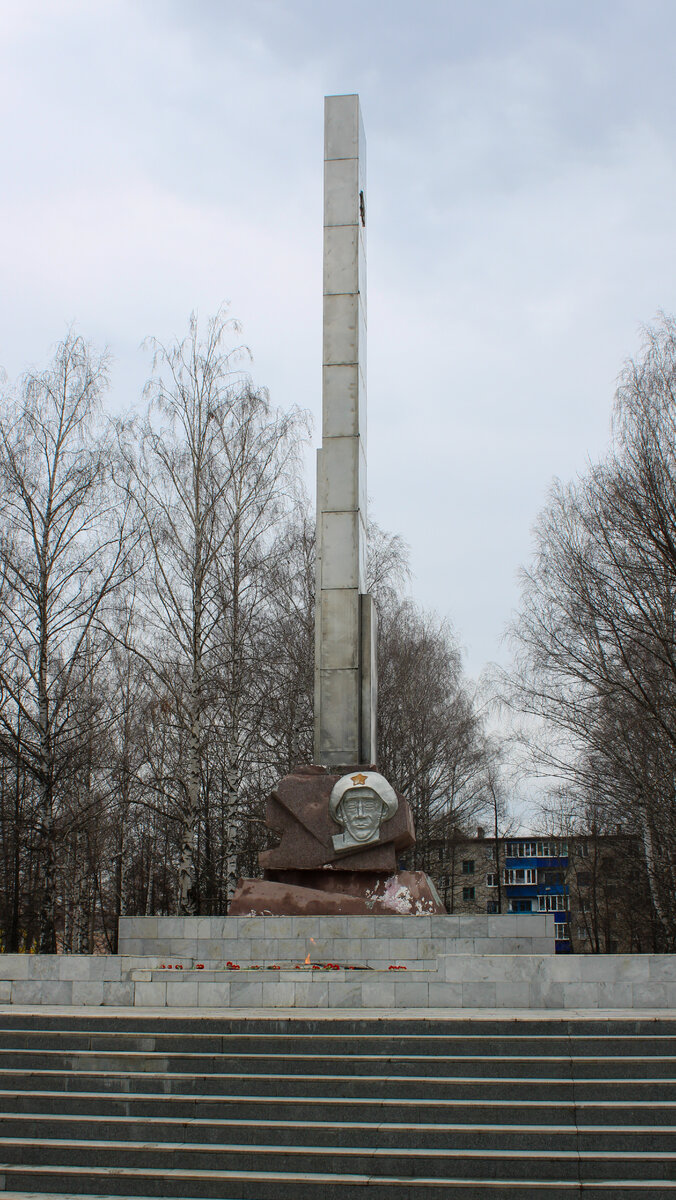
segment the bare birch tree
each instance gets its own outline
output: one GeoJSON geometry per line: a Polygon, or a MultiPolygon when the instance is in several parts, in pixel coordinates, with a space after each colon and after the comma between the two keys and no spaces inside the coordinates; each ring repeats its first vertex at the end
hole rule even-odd
{"type": "Polygon", "coordinates": [[[0,748],[16,758],[35,781],[39,793],[40,951],[56,951],[56,852],[58,808],[63,806],[65,780],[82,756],[82,731],[78,724],[74,692],[98,665],[98,656],[91,657],[91,639],[102,609],[122,578],[127,531],[124,511],[112,503],[110,485],[114,457],[112,441],[105,427],[97,422],[101,396],[107,384],[107,359],[97,355],[73,332],[58,347],[51,365],[43,372],[29,372],[23,380],[18,399],[8,402],[0,420],[0,478],[2,483],[0,553],[2,611],[0,615],[0,748]]]}
{"type": "Polygon", "coordinates": [[[615,437],[610,454],[569,486],[556,483],[535,531],[537,552],[524,576],[521,610],[513,631],[518,658],[512,684],[512,703],[546,723],[538,752],[540,769],[569,778],[579,794],[605,807],[608,823],[636,832],[643,844],[653,902],[669,945],[676,944],[676,540],[676,321],[665,317],[646,333],[641,356],[624,367],[617,394],[615,437]]]}
{"type": "MultiPolygon", "coordinates": [[[[240,774],[248,727],[243,685],[252,669],[250,646],[270,534],[280,517],[286,474],[294,457],[297,415],[276,413],[264,392],[258,392],[237,367],[242,351],[226,349],[226,339],[238,326],[221,312],[209,321],[203,341],[194,315],[186,338],[167,346],[153,341],[155,374],[148,387],[151,406],[142,431],[139,454],[128,453],[133,477],[131,493],[143,530],[146,550],[145,627],[154,640],[137,643],[165,696],[170,697],[184,750],[168,795],[180,832],[180,859],[178,871],[178,912],[197,912],[197,838],[203,811],[206,727],[211,737],[218,726],[227,777],[225,830],[228,845],[233,847],[240,774]]],[[[227,874],[234,875],[233,854],[226,846],[227,874]]]]}

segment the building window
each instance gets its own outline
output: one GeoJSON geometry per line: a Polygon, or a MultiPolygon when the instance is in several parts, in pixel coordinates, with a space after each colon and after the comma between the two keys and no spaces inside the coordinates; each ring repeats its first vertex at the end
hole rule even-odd
{"type": "Polygon", "coordinates": [[[591,873],[587,871],[579,871],[577,874],[577,882],[580,887],[588,888],[591,884],[591,873]]]}
{"type": "Polygon", "coordinates": [[[463,896],[462,894],[463,901],[473,901],[475,898],[475,887],[464,887],[463,890],[463,896]]]}
{"type": "Polygon", "coordinates": [[[486,908],[487,913],[491,914],[495,914],[499,912],[499,908],[497,900],[488,900],[486,908]]]}
{"type": "Polygon", "coordinates": [[[589,853],[588,846],[587,842],[580,842],[576,844],[576,852],[578,856],[583,857],[587,857],[589,853]]]}
{"type": "Polygon", "coordinates": [[[492,888],[498,886],[498,873],[488,873],[486,877],[486,883],[487,887],[492,888]]]}
{"type": "Polygon", "coordinates": [[[475,860],[462,860],[462,873],[466,875],[474,874],[475,868],[475,860]]]}
{"type": "Polygon", "coordinates": [[[509,911],[513,913],[529,913],[532,911],[531,906],[532,903],[530,899],[511,899],[509,902],[509,911]]]}
{"type": "Polygon", "coordinates": [[[535,884],[537,881],[537,870],[532,868],[527,868],[523,869],[506,869],[504,872],[504,882],[508,885],[516,885],[535,884]]]}
{"type": "Polygon", "coordinates": [[[546,886],[561,885],[565,882],[564,872],[559,870],[545,870],[541,876],[541,880],[546,886]]]}
{"type": "Polygon", "coordinates": [[[550,843],[525,841],[523,842],[511,842],[507,843],[505,849],[506,853],[506,857],[528,857],[526,858],[539,857],[556,856],[556,844],[550,843]]]}
{"type": "Polygon", "coordinates": [[[568,853],[568,844],[564,841],[559,843],[555,841],[521,841],[505,843],[505,851],[506,857],[547,858],[566,857],[568,853]]]}
{"type": "Polygon", "coordinates": [[[553,912],[554,911],[567,911],[569,908],[569,900],[568,896],[562,895],[547,895],[538,897],[539,907],[539,911],[553,912]]]}

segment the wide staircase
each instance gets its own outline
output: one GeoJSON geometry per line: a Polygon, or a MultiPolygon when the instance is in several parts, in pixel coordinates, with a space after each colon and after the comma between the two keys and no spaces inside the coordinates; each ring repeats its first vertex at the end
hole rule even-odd
{"type": "Polygon", "coordinates": [[[676,1020],[665,1019],[480,1019],[359,1019],[354,1017],[248,1019],[242,1014],[159,1017],[75,1012],[71,1015],[0,1015],[0,1186],[7,1195],[213,1197],[225,1200],[385,1200],[585,1197],[675,1199],[676,1020]]]}

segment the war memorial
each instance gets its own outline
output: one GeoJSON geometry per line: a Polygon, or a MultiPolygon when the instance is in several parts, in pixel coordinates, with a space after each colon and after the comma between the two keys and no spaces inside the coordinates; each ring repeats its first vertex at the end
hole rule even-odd
{"type": "Polygon", "coordinates": [[[448,915],[427,875],[402,869],[398,858],[416,839],[408,801],[378,770],[376,610],[365,590],[366,462],[366,221],[365,142],[357,96],[332,96],[325,107],[323,424],[318,460],[314,763],[301,764],[277,785],[266,803],[271,846],[260,854],[261,878],[240,880],[228,915],[121,917],[117,956],[0,954],[0,1188],[8,1195],[219,1197],[223,1200],[395,1200],[602,1196],[616,1199],[676,1196],[676,1081],[676,955],[556,955],[553,914],[448,915]]]}
{"type": "Polygon", "coordinates": [[[378,770],[376,738],[377,674],[375,605],[365,589],[366,485],[366,254],[367,202],[364,129],[357,95],[326,97],[324,139],[323,367],[322,444],[317,457],[317,567],[315,633],[315,759],[281,780],[267,800],[266,821],[272,844],[259,855],[262,878],[240,880],[227,916],[125,916],[120,919],[118,956],[0,955],[0,1003],[226,1007],[332,1007],[550,1009],[623,1007],[661,1009],[676,1007],[676,958],[668,955],[556,955],[553,916],[547,913],[464,915],[447,914],[431,880],[424,873],[401,870],[398,857],[416,841],[409,803],[378,770]]]}

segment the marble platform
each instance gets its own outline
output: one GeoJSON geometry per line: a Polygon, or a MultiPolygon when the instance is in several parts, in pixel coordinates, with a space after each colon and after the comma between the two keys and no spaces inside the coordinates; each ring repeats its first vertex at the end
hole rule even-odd
{"type": "Polygon", "coordinates": [[[35,1006],[202,1009],[431,1009],[484,1011],[521,1010],[676,1010],[676,955],[623,955],[475,954],[459,953],[439,956],[431,969],[392,970],[385,962],[375,969],[329,971],[309,968],[255,969],[253,964],[236,970],[212,963],[199,967],[191,960],[174,956],[170,963],[155,956],[0,955],[0,1005],[35,1006]]]}
{"type": "Polygon", "coordinates": [[[120,955],[110,956],[0,954],[0,1005],[204,1009],[436,1009],[484,1011],[502,1010],[676,1010],[676,955],[555,955],[552,914],[493,915],[211,918],[127,917],[120,920],[120,955]]]}
{"type": "Polygon", "coordinates": [[[554,917],[549,914],[511,914],[503,915],[452,916],[195,918],[127,917],[120,920],[120,955],[110,956],[0,954],[0,1005],[98,1006],[187,1009],[363,1009],[535,1010],[676,1009],[676,955],[554,955],[554,917]]]}
{"type": "Polygon", "coordinates": [[[444,915],[409,916],[217,917],[121,917],[119,923],[119,953],[125,955],[180,956],[204,963],[234,961],[242,965],[252,963],[264,966],[302,963],[309,952],[312,962],[338,962],[342,966],[363,966],[398,965],[432,967],[440,955],[461,953],[472,954],[555,954],[555,927],[553,914],[444,915]]]}

